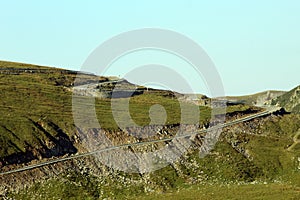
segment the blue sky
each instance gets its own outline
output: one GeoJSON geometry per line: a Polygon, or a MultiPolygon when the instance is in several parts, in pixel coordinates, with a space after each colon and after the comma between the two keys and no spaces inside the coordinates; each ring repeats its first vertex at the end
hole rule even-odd
{"type": "MultiPolygon", "coordinates": [[[[73,0],[57,1],[53,0],[48,2],[35,0],[21,1],[0,1],[0,22],[1,26],[0,33],[0,60],[7,60],[74,69],[78,70],[90,53],[103,42],[115,35],[135,29],[150,27],[169,29],[185,35],[197,42],[207,53],[213,61],[220,74],[227,95],[239,95],[258,92],[269,89],[288,90],[300,84],[299,78],[300,66],[300,0],[263,0],[241,1],[236,0],[220,1],[213,0],[207,1],[194,0],[187,1],[129,0],[123,1],[119,0],[103,1],[77,1],[73,0]]],[[[112,75],[123,75],[117,69],[109,71],[112,75]]]]}

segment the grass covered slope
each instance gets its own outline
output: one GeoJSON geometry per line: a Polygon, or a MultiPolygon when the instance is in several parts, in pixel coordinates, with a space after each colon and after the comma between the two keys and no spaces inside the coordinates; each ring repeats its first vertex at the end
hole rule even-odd
{"type": "Polygon", "coordinates": [[[28,152],[34,149],[45,149],[46,144],[59,142],[59,138],[63,137],[68,138],[72,132],[72,119],[70,94],[66,91],[64,87],[70,85],[73,78],[73,74],[63,73],[62,69],[49,68],[17,63],[4,62],[0,62],[0,108],[1,112],[0,119],[0,143],[1,147],[0,154],[1,158],[15,154],[22,153],[28,154],[28,159],[35,156],[28,152]],[[41,70],[43,71],[26,71],[26,69],[41,70]]]}
{"type": "MultiPolygon", "coordinates": [[[[72,86],[77,74],[76,72],[62,69],[0,61],[0,128],[0,166],[4,164],[24,163],[39,158],[57,156],[76,152],[73,142],[73,137],[76,131],[73,120],[72,105],[72,86]]],[[[143,126],[149,124],[150,120],[149,115],[149,110],[152,105],[158,104],[164,106],[167,116],[166,124],[179,124],[181,119],[179,103],[176,98],[172,98],[166,95],[164,91],[154,91],[156,92],[132,97],[129,104],[130,114],[136,124],[143,126]]],[[[96,99],[95,107],[101,127],[107,130],[118,130],[118,126],[114,120],[111,109],[111,100],[117,104],[127,100],[122,99],[96,99]]],[[[201,113],[201,123],[208,123],[210,116],[210,109],[207,107],[200,107],[201,113]]],[[[83,83],[88,82],[92,75],[88,75],[80,74],[83,83]]],[[[125,115],[127,111],[125,108],[117,111],[120,116],[125,115]]],[[[99,81],[106,81],[109,79],[104,77],[99,77],[99,81]]],[[[195,107],[195,105],[190,103],[183,103],[189,107],[195,107]]],[[[84,100],[84,96],[76,97],[84,100]]],[[[92,79],[96,79],[93,75],[92,79]]]]}
{"type": "MultiPolygon", "coordinates": [[[[69,152],[59,143],[63,138],[64,143],[68,143],[68,147],[72,144],[75,131],[72,109],[72,87],[76,76],[81,76],[82,84],[84,84],[91,79],[95,80],[95,76],[82,74],[78,75],[73,71],[61,69],[25,64],[0,61],[0,108],[1,112],[0,119],[0,158],[6,158],[5,161],[12,160],[11,156],[18,155],[19,162],[25,162],[40,157],[51,157],[53,152],[54,156],[66,153],[74,153],[74,148],[69,152]],[[57,152],[61,150],[65,153],[57,152]],[[25,157],[21,156],[26,153],[25,157]]],[[[163,106],[166,112],[166,125],[171,125],[180,123],[182,117],[189,123],[198,123],[192,118],[190,118],[191,113],[186,113],[185,116],[181,116],[181,108],[178,100],[167,91],[156,90],[139,95],[130,98],[129,109],[130,115],[136,124],[141,126],[148,125],[151,120],[149,116],[149,111],[152,106],[157,104],[163,106]]],[[[127,98],[113,99],[103,99],[96,99],[95,106],[99,122],[102,128],[108,130],[118,130],[118,126],[114,119],[111,108],[112,101],[116,104],[121,104],[127,101],[127,98]]],[[[210,115],[211,111],[209,107],[200,106],[187,102],[183,102],[181,106],[194,110],[200,109],[200,124],[207,124],[210,119],[210,115]]],[[[252,110],[250,106],[233,106],[228,108],[227,112],[232,113],[243,111],[252,110]]],[[[119,116],[127,116],[127,110],[123,108],[118,109],[119,116]]],[[[101,83],[110,79],[102,77],[97,77],[101,83]]],[[[86,96],[79,96],[75,98],[84,100],[86,96]]],[[[86,105],[82,105],[83,111],[86,105]]]]}

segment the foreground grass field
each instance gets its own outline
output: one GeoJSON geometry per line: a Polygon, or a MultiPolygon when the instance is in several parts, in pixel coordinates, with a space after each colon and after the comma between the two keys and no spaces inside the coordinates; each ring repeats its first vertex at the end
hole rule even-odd
{"type": "Polygon", "coordinates": [[[142,196],[135,199],[148,200],[159,200],[163,199],[168,200],[223,200],[284,200],[296,200],[300,199],[300,188],[284,184],[275,184],[277,183],[265,184],[261,183],[252,185],[251,184],[243,185],[236,185],[234,184],[225,186],[217,185],[198,185],[190,187],[191,188],[180,189],[174,192],[156,195],[142,196]]]}

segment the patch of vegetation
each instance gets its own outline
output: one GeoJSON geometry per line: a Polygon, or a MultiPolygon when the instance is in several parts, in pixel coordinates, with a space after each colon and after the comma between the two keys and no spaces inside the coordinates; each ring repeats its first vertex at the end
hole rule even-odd
{"type": "Polygon", "coordinates": [[[14,199],[27,200],[35,198],[36,199],[98,199],[102,196],[100,192],[99,182],[96,177],[89,175],[85,175],[78,173],[73,172],[66,175],[62,176],[57,179],[52,179],[48,181],[42,185],[40,183],[34,184],[31,188],[27,190],[23,190],[23,191],[17,194],[10,194],[14,199]]]}

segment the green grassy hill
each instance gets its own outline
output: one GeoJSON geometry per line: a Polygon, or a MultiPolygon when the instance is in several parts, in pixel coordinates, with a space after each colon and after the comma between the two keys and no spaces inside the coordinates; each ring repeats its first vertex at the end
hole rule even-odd
{"type": "MultiPolygon", "coordinates": [[[[96,77],[89,75],[78,75],[76,72],[62,69],[0,61],[0,108],[1,112],[0,119],[0,166],[15,163],[23,163],[35,159],[44,157],[59,156],[69,153],[75,153],[76,149],[73,145],[73,137],[76,131],[73,120],[72,109],[72,85],[77,75],[83,83],[96,77]],[[64,148],[65,145],[71,148],[64,148]]],[[[181,120],[179,103],[175,98],[171,98],[167,91],[160,91],[158,90],[131,98],[130,103],[130,113],[134,121],[139,125],[146,125],[150,123],[149,113],[149,109],[152,105],[159,104],[165,107],[167,114],[167,124],[178,124],[181,120]]],[[[107,130],[118,130],[118,126],[115,122],[111,111],[111,99],[97,99],[95,105],[98,117],[101,127],[107,130]]],[[[200,119],[202,124],[208,122],[210,118],[210,108],[206,107],[200,107],[201,113],[200,119]]],[[[121,102],[126,100],[121,98],[112,100],[116,102],[121,102]]],[[[109,79],[103,77],[98,77],[99,81],[104,81],[109,79]]],[[[119,110],[120,115],[127,110],[119,110]]],[[[196,106],[189,103],[184,103],[188,106],[196,106]]],[[[83,96],[78,98],[86,98],[83,96]]]]}
{"type": "MultiPolygon", "coordinates": [[[[213,151],[204,158],[199,158],[199,145],[201,145],[201,135],[192,147],[180,160],[173,164],[154,172],[143,174],[129,174],[114,170],[98,163],[93,157],[80,159],[34,170],[0,177],[0,197],[10,197],[17,199],[132,199],[140,198],[151,199],[165,198],[170,199],[231,199],[299,199],[300,193],[300,147],[295,140],[295,136],[300,128],[300,116],[296,114],[272,115],[229,127],[224,129],[213,151]],[[1,185],[7,185],[10,180],[12,185],[19,186],[18,190],[7,191],[1,185]],[[33,179],[37,184],[29,183],[29,179],[33,179]],[[6,191],[5,195],[1,196],[1,190],[6,191]]],[[[53,157],[58,158],[85,151],[80,140],[76,139],[76,132],[72,112],[72,89],[77,73],[69,70],[0,61],[0,111],[0,170],[4,170],[18,168],[25,165],[47,160],[53,157]]],[[[145,127],[150,123],[149,110],[152,105],[160,104],[164,106],[167,116],[166,125],[171,127],[181,122],[181,111],[179,103],[169,91],[154,90],[130,98],[130,114],[135,123],[145,127]]],[[[95,102],[96,113],[101,126],[110,137],[121,143],[126,143],[129,136],[124,136],[114,120],[111,109],[111,101],[122,102],[125,98],[108,99],[104,98],[97,98],[95,102]]],[[[227,108],[227,120],[235,119],[243,115],[257,112],[262,109],[246,105],[235,105],[227,108]]],[[[193,108],[198,107],[200,111],[199,122],[201,126],[207,124],[212,116],[210,107],[200,106],[187,101],[183,104],[193,108]]],[[[80,73],[82,84],[87,83],[92,75],[80,73]]],[[[296,89],[287,99],[285,103],[289,103],[289,99],[298,94],[296,89]]],[[[96,77],[100,82],[110,80],[106,77],[96,77]]],[[[147,146],[150,150],[166,144],[147,146]]],[[[245,99],[250,102],[258,97],[251,97],[245,99]]],[[[75,97],[84,100],[85,96],[79,96],[75,97]]],[[[117,111],[122,115],[126,110],[117,111]]],[[[197,123],[191,117],[190,122],[197,123]]],[[[128,150],[135,151],[134,147],[128,150]]]]}

